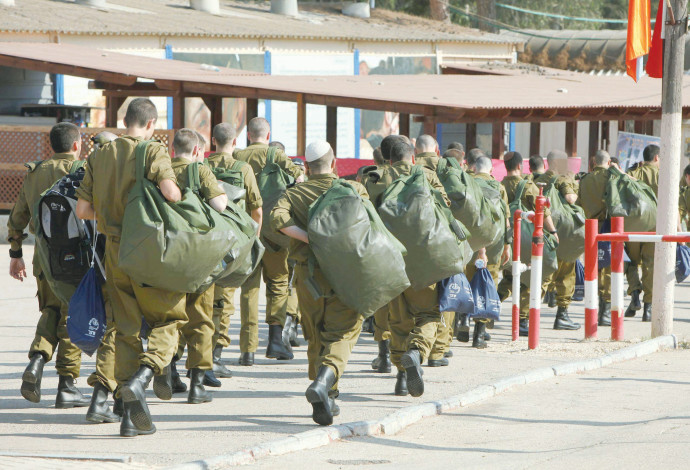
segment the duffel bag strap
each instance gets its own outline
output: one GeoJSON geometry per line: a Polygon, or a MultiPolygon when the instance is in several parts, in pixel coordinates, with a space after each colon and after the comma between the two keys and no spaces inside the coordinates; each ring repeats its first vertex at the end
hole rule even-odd
{"type": "Polygon", "coordinates": [[[152,141],[145,140],[138,143],[135,149],[135,156],[136,160],[135,171],[136,180],[141,181],[145,176],[146,158],[146,151],[148,144],[152,141]]]}
{"type": "Polygon", "coordinates": [[[83,160],[75,160],[72,164],[70,168],[70,174],[74,174],[80,169],[84,167],[85,161],[83,160]]]}
{"type": "Polygon", "coordinates": [[[201,186],[200,182],[198,162],[194,162],[187,166],[188,186],[194,193],[199,193],[201,186]]]}
{"type": "Polygon", "coordinates": [[[323,293],[314,278],[314,274],[316,261],[314,255],[310,252],[308,258],[308,267],[309,277],[305,280],[306,286],[315,301],[324,296],[323,293]]]}

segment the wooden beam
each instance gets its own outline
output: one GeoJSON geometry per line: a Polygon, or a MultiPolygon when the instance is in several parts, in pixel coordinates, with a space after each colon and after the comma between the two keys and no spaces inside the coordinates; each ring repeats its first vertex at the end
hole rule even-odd
{"type": "Polygon", "coordinates": [[[21,58],[17,58],[12,56],[0,55],[0,65],[9,67],[25,69],[54,74],[61,74],[87,78],[124,85],[132,85],[137,81],[137,77],[128,75],[109,72],[105,72],[101,70],[64,64],[51,63],[39,60],[21,58]]]}
{"type": "Polygon", "coordinates": [[[492,128],[492,151],[491,149],[492,158],[497,159],[502,159],[505,151],[504,126],[504,122],[494,122],[492,128]]]}
{"type": "Polygon", "coordinates": [[[133,85],[125,86],[113,83],[110,83],[98,80],[92,80],[88,82],[88,89],[113,90],[126,90],[130,91],[145,90],[159,90],[155,83],[151,82],[135,82],[133,85]]]}
{"type": "Polygon", "coordinates": [[[335,153],[336,152],[337,146],[338,125],[338,121],[337,117],[338,113],[338,108],[336,107],[328,106],[326,111],[326,139],[330,144],[335,153]]]}
{"type": "Polygon", "coordinates": [[[126,98],[118,96],[106,96],[106,127],[112,128],[116,128],[118,120],[117,118],[118,112],[120,108],[123,104],[126,98]]]}
{"type": "Polygon", "coordinates": [[[466,151],[468,151],[477,147],[477,130],[476,123],[466,123],[466,138],[465,143],[466,143],[465,147],[466,151]]]}
{"type": "MultiPolygon", "coordinates": [[[[247,125],[252,118],[258,117],[258,99],[254,98],[246,98],[246,121],[247,125]]],[[[247,146],[251,143],[249,140],[249,136],[247,132],[247,146]]]]}
{"type": "Polygon", "coordinates": [[[565,150],[569,157],[577,157],[577,122],[566,122],[565,145],[565,150]]]}
{"type": "Polygon", "coordinates": [[[102,92],[103,96],[125,97],[165,97],[170,96],[174,93],[169,90],[139,90],[135,89],[133,90],[125,89],[111,90],[107,89],[102,92]]]}
{"type": "Polygon", "coordinates": [[[530,123],[530,151],[529,149],[530,155],[528,156],[536,155],[540,155],[540,137],[541,123],[537,122],[532,122],[534,123],[530,123]]]}
{"type": "Polygon", "coordinates": [[[297,155],[302,156],[305,154],[306,146],[306,102],[303,95],[301,94],[297,96],[297,155]]]}
{"type": "Polygon", "coordinates": [[[399,116],[399,134],[402,135],[409,137],[410,131],[410,114],[404,113],[400,113],[399,116]]]}
{"type": "Polygon", "coordinates": [[[589,149],[588,157],[594,156],[599,149],[600,142],[599,129],[599,121],[589,121],[589,149]]]}

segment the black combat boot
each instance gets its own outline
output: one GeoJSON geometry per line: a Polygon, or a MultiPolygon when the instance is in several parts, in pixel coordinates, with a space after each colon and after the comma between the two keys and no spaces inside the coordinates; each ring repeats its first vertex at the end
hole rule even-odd
{"type": "Polygon", "coordinates": [[[566,307],[558,307],[554,324],[553,329],[556,330],[579,330],[581,326],[579,323],[574,322],[569,318],[568,311],[566,307]]]}
{"type": "Polygon", "coordinates": [[[340,409],[336,402],[334,398],[329,397],[329,399],[331,411],[332,416],[335,417],[340,415],[340,409]]]}
{"type": "Polygon", "coordinates": [[[212,370],[215,376],[219,378],[231,378],[233,373],[229,370],[222,364],[221,359],[222,351],[223,347],[217,344],[213,351],[213,363],[212,370]]]}
{"type": "Polygon", "coordinates": [[[644,308],[642,318],[642,322],[651,322],[652,318],[652,304],[650,303],[646,303],[645,301],[644,306],[644,308]]]}
{"type": "Polygon", "coordinates": [[[398,371],[396,379],[395,389],[394,392],[396,396],[407,396],[409,393],[407,386],[406,374],[405,371],[398,371]]]}
{"type": "Polygon", "coordinates": [[[198,404],[212,401],[212,397],[210,393],[206,391],[203,384],[205,375],[203,370],[194,367],[191,371],[190,388],[187,403],[194,404],[198,404]]]}
{"type": "Polygon", "coordinates": [[[415,349],[411,349],[401,356],[401,365],[405,370],[408,390],[410,395],[414,397],[419,397],[423,395],[424,391],[423,371],[421,366],[422,360],[419,350],[415,349]]]}
{"type": "Polygon", "coordinates": [[[319,370],[316,378],[306,390],[305,395],[308,401],[312,405],[313,411],[312,418],[317,424],[324,425],[331,425],[333,421],[333,415],[329,398],[329,392],[337,379],[333,370],[327,366],[321,366],[319,370]]]}
{"type": "Polygon", "coordinates": [[[547,297],[545,300],[549,308],[553,308],[557,306],[556,292],[552,290],[552,291],[547,292],[546,297],[547,297]]]}
{"type": "Polygon", "coordinates": [[[301,344],[297,338],[297,323],[295,317],[287,313],[286,317],[286,321],[282,333],[283,343],[291,352],[291,348],[294,347],[300,346],[301,344]]]}
{"type": "Polygon", "coordinates": [[[86,407],[90,405],[90,398],[83,395],[79,389],[77,389],[74,383],[74,379],[70,376],[59,375],[59,379],[55,407],[59,409],[78,407],[86,407]]]}
{"type": "Polygon", "coordinates": [[[121,389],[120,394],[123,402],[124,410],[120,432],[121,436],[131,437],[140,434],[151,434],[155,432],[155,427],[152,421],[150,412],[146,402],[146,390],[154,375],[153,369],[149,366],[141,365],[139,369],[121,389]]]}
{"type": "Polygon", "coordinates": [[[379,355],[373,360],[371,365],[373,369],[377,372],[382,373],[391,373],[391,366],[389,346],[390,341],[388,340],[378,342],[379,351],[379,355]]]}
{"type": "Polygon", "coordinates": [[[599,312],[598,323],[599,326],[611,326],[611,303],[603,301],[600,304],[600,308],[599,312]]]}
{"type": "Polygon", "coordinates": [[[449,364],[449,360],[445,357],[440,358],[442,359],[433,359],[429,358],[427,362],[428,366],[431,367],[439,367],[448,366],[449,364]]]}
{"type": "Polygon", "coordinates": [[[172,385],[173,394],[178,393],[182,393],[187,392],[187,388],[186,384],[182,381],[179,373],[176,367],[176,362],[180,359],[176,356],[174,356],[172,361],[170,365],[171,369],[171,373],[172,385]]]}
{"type": "Polygon", "coordinates": [[[636,316],[636,311],[641,310],[642,306],[640,302],[640,290],[634,290],[631,294],[631,299],[630,303],[625,312],[625,317],[631,318],[636,316]]]}
{"type": "Polygon", "coordinates": [[[94,387],[90,405],[86,415],[86,420],[92,423],[114,423],[120,421],[120,416],[111,411],[107,400],[109,391],[104,385],[98,382],[94,387]]]}
{"type": "Polygon", "coordinates": [[[486,326],[484,322],[475,322],[475,327],[474,327],[472,347],[480,349],[484,349],[488,346],[484,338],[484,334],[486,330],[486,326]]]}
{"type": "Polygon", "coordinates": [[[21,388],[21,395],[27,400],[34,403],[40,402],[41,396],[41,384],[44,366],[46,361],[42,353],[37,353],[33,354],[28,365],[23,374],[21,388]]]}
{"type": "Polygon", "coordinates": [[[266,352],[266,357],[271,359],[286,360],[293,360],[294,355],[288,342],[287,348],[283,340],[283,327],[280,325],[269,325],[269,341],[266,352]]]}
{"type": "Polygon", "coordinates": [[[529,323],[527,318],[520,318],[519,323],[519,336],[522,337],[528,337],[529,335],[529,323]]]}
{"type": "Polygon", "coordinates": [[[164,400],[170,400],[173,395],[172,367],[169,365],[165,367],[160,375],[156,375],[153,379],[153,389],[154,393],[159,399],[164,400]]]}
{"type": "Polygon", "coordinates": [[[222,385],[221,381],[217,378],[216,377],[213,371],[214,370],[205,370],[204,373],[203,385],[218,388],[222,386],[222,385]]]}
{"type": "Polygon", "coordinates": [[[291,315],[287,315],[292,318],[292,320],[289,331],[289,342],[292,347],[298,347],[302,346],[302,344],[298,337],[298,323],[295,317],[291,315]]]}
{"type": "Polygon", "coordinates": [[[447,358],[449,358],[453,357],[453,351],[449,349],[449,350],[444,353],[444,357],[447,358]]]}
{"type": "Polygon", "coordinates": [[[363,320],[362,327],[362,332],[373,334],[375,333],[374,323],[374,319],[373,316],[371,316],[363,320]]]}
{"type": "Polygon", "coordinates": [[[252,352],[242,352],[238,361],[239,365],[244,366],[253,366],[254,364],[254,353],[252,352]]]}
{"type": "Polygon", "coordinates": [[[470,330],[468,315],[466,314],[461,314],[459,318],[459,325],[458,325],[456,338],[461,342],[469,342],[470,330]]]}
{"type": "Polygon", "coordinates": [[[487,332],[485,331],[482,336],[485,341],[490,341],[491,339],[491,335],[487,332]]]}
{"type": "Polygon", "coordinates": [[[118,391],[116,388],[116,390],[113,394],[114,403],[113,408],[113,413],[118,416],[122,417],[124,413],[124,407],[123,402],[121,397],[118,397],[118,391]]]}

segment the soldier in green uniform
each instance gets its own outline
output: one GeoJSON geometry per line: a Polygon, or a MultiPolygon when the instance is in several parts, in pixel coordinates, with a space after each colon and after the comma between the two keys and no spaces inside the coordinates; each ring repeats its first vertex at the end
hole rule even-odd
{"type": "MultiPolygon", "coordinates": [[[[627,251],[631,260],[626,271],[629,286],[628,293],[632,297],[631,302],[625,313],[625,317],[634,317],[639,307],[640,291],[644,291],[643,301],[644,307],[642,318],[642,322],[651,322],[651,316],[655,243],[626,242],[627,251]],[[640,282],[638,267],[642,268],[642,281],[640,282]]],[[[646,147],[643,151],[643,162],[628,173],[632,177],[650,186],[654,192],[655,196],[658,196],[659,165],[660,147],[653,144],[646,147]]]]}
{"type": "Polygon", "coordinates": [[[415,156],[414,160],[416,164],[421,165],[435,172],[438,165],[439,157],[439,149],[437,141],[432,136],[425,134],[418,137],[415,143],[415,156]]]}
{"type": "MultiPolygon", "coordinates": [[[[335,400],[338,395],[338,383],[343,373],[352,350],[360,334],[362,322],[362,316],[344,304],[333,291],[317,264],[312,271],[308,266],[308,260],[314,257],[310,249],[307,235],[308,213],[310,205],[320,196],[328,190],[336,178],[334,153],[326,141],[315,141],[308,146],[305,153],[307,173],[310,179],[289,189],[276,205],[270,215],[270,225],[291,238],[291,256],[295,259],[296,285],[303,321],[304,334],[308,342],[309,379],[313,381],[305,393],[313,408],[312,418],[317,424],[330,425],[339,413],[335,400]],[[306,283],[311,277],[325,296],[315,300],[306,283]]],[[[351,182],[361,196],[367,197],[364,187],[359,183],[351,182]]]]}
{"type": "MultiPolygon", "coordinates": [[[[504,163],[507,173],[506,177],[503,179],[502,184],[505,188],[509,203],[511,203],[518,197],[516,193],[518,186],[523,179],[523,160],[521,155],[517,152],[508,152],[504,158],[504,163]]],[[[520,319],[519,332],[520,336],[528,336],[528,325],[530,294],[530,289],[535,287],[521,284],[520,295],[520,319]]],[[[523,192],[521,200],[526,210],[530,211],[534,211],[536,207],[536,200],[539,195],[539,189],[533,182],[528,181],[523,192]]],[[[557,237],[556,229],[551,218],[549,208],[544,208],[544,230],[549,232],[557,237]]],[[[541,288],[543,294],[549,282],[548,280],[543,280],[541,288]]],[[[505,294],[505,287],[503,289],[505,294]]]]}
{"type": "Polygon", "coordinates": [[[685,167],[682,178],[684,185],[681,185],[679,196],[679,214],[680,220],[679,225],[679,231],[687,230],[688,226],[690,226],[690,188],[690,165],[685,167]]]}
{"type": "MultiPolygon", "coordinates": [[[[186,311],[188,318],[188,322],[182,326],[180,331],[187,344],[188,354],[186,366],[190,373],[190,386],[188,398],[188,403],[197,404],[211,401],[212,397],[203,387],[206,371],[211,371],[215,359],[213,353],[213,339],[215,328],[213,318],[214,286],[212,285],[202,293],[186,294],[186,311]]],[[[172,160],[172,167],[179,185],[183,188],[189,187],[193,182],[188,180],[188,166],[194,162],[203,163],[204,159],[205,141],[204,137],[190,129],[181,129],[176,133],[173,143],[175,156],[172,160]]],[[[227,205],[228,198],[213,174],[207,166],[199,165],[199,193],[213,209],[219,212],[223,212],[227,205]]],[[[178,349],[177,357],[181,357],[184,350],[183,344],[181,350],[178,349]]]]}
{"type": "MultiPolygon", "coordinates": [[[[282,331],[285,324],[288,295],[288,279],[289,275],[287,262],[288,250],[265,240],[266,249],[260,266],[247,280],[242,288],[240,307],[242,318],[248,320],[242,323],[240,334],[240,365],[253,366],[255,352],[258,346],[258,302],[261,274],[266,282],[266,322],[269,326],[269,341],[265,357],[286,360],[293,359],[293,354],[283,342],[282,331]]],[[[263,118],[254,118],[247,124],[247,134],[251,143],[245,150],[235,150],[233,157],[250,165],[258,182],[259,176],[266,164],[270,138],[270,124],[263,118]]],[[[275,162],[286,172],[290,174],[299,182],[303,181],[303,171],[296,165],[281,151],[277,150],[275,154],[275,162]]]]}
{"type": "MultiPolygon", "coordinates": [[[[35,336],[29,350],[29,364],[25,370],[22,378],[21,393],[24,398],[34,403],[41,402],[41,384],[44,366],[57,351],[56,367],[59,377],[58,390],[56,398],[56,408],[86,407],[91,402],[74,386],[74,379],[80,376],[81,350],[71,343],[66,327],[68,305],[59,300],[50,287],[36,253],[34,253],[33,264],[33,274],[36,278],[38,303],[41,315],[37,325],[35,336]]],[[[55,154],[48,160],[26,164],[28,171],[8,220],[8,240],[10,244],[10,275],[20,281],[27,277],[22,248],[22,241],[28,236],[24,231],[28,225],[30,233],[35,233],[36,228],[31,221],[36,206],[42,193],[54,185],[57,180],[70,173],[72,165],[81,155],[81,140],[79,128],[70,123],[59,123],[50,130],[50,145],[55,154]]]]}
{"type": "MultiPolygon", "coordinates": [[[[177,348],[178,330],[187,319],[185,308],[185,295],[135,283],[118,267],[118,257],[123,218],[129,192],[135,182],[135,148],[140,141],[153,137],[158,111],[149,99],[137,98],[130,102],[124,120],[127,129],[125,135],[104,146],[89,158],[84,179],[77,191],[77,215],[84,219],[97,219],[99,231],[106,235],[106,283],[116,329],[115,346],[115,375],[124,407],[120,434],[127,437],[154,433],[155,429],[146,401],[145,391],[153,376],[165,373],[177,348]],[[151,328],[145,352],[139,335],[143,318],[151,328]]],[[[162,143],[152,142],[146,147],[144,176],[158,185],[163,196],[170,202],[180,201],[181,193],[175,178],[167,148],[162,143]]]]}
{"type": "MultiPolygon", "coordinates": [[[[536,183],[553,184],[556,189],[564,198],[568,204],[575,204],[577,200],[576,185],[575,181],[567,175],[556,173],[561,165],[567,165],[567,154],[559,150],[551,150],[547,156],[549,171],[545,170],[543,158],[539,156],[530,158],[529,164],[532,175],[532,181],[536,183]]],[[[555,285],[556,293],[557,311],[553,329],[558,330],[577,330],[582,326],[569,318],[568,310],[575,288],[575,262],[568,262],[558,259],[558,270],[551,276],[550,283],[555,285]]]]}
{"type": "MultiPolygon", "coordinates": [[[[294,267],[296,262],[288,255],[289,282],[286,322],[283,332],[284,342],[288,342],[293,347],[302,346],[298,336],[298,326],[301,322],[301,317],[295,285],[296,285],[294,267]]],[[[304,161],[297,157],[293,157],[292,162],[304,169],[304,161]]],[[[279,142],[271,142],[268,147],[275,146],[285,151],[284,145],[279,142]]]]}
{"type": "MultiPolygon", "coordinates": [[[[583,209],[587,219],[597,219],[599,223],[599,229],[607,217],[607,210],[604,200],[604,195],[609,176],[608,168],[611,164],[611,156],[604,150],[598,150],[594,157],[595,166],[592,171],[583,177],[580,181],[578,203],[583,209]]],[[[611,291],[610,284],[611,270],[609,266],[600,270],[599,275],[599,312],[598,325],[603,326],[611,326],[611,291]]]]}
{"type": "MultiPolygon", "coordinates": [[[[231,372],[221,363],[222,350],[230,345],[230,338],[228,332],[231,317],[235,310],[234,302],[235,288],[224,288],[216,286],[214,292],[214,310],[213,319],[215,330],[213,340],[213,367],[212,371],[216,377],[224,378],[231,377],[231,372]]],[[[233,156],[237,137],[235,127],[228,123],[220,123],[213,127],[212,136],[212,142],[216,151],[208,156],[206,163],[211,169],[219,168],[230,169],[236,166],[237,161],[233,156]]],[[[242,161],[239,168],[241,172],[245,194],[245,208],[247,212],[260,228],[263,220],[262,200],[252,167],[242,161]]],[[[250,310],[245,308],[241,313],[241,325],[247,325],[251,323],[249,318],[250,310]]],[[[248,350],[249,335],[241,335],[241,350],[248,350]]]]}

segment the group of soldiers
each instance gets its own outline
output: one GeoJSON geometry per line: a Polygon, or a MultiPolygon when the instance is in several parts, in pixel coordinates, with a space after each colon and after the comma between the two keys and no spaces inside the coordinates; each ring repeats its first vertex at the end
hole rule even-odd
{"type": "MultiPolygon", "coordinates": [[[[166,201],[177,202],[191,182],[187,178],[187,166],[199,161],[199,194],[215,211],[224,211],[229,199],[211,170],[229,167],[241,171],[245,209],[262,233],[262,227],[290,237],[288,248],[261,237],[266,250],[259,266],[240,287],[240,366],[253,366],[258,345],[259,289],[262,276],[266,286],[267,359],[293,360],[292,348],[300,345],[296,328],[300,324],[307,345],[309,384],[305,393],[316,424],[329,425],[338,414],[339,381],[362,329],[372,331],[380,349],[371,366],[376,372],[388,373],[397,368],[395,395],[419,397],[424,393],[423,363],[431,367],[448,366],[452,338],[469,343],[471,315],[440,311],[437,283],[422,289],[409,288],[367,320],[340,300],[316,263],[309,244],[308,225],[309,207],[338,180],[335,153],[326,141],[316,141],[307,146],[304,161],[287,158],[281,143],[272,142],[269,122],[258,117],[247,122],[248,148],[236,150],[237,136],[234,127],[223,122],[212,129],[213,152],[206,159],[207,139],[192,129],[180,129],[173,140],[174,159],[163,144],[152,141],[146,148],[144,177],[156,184],[166,201]],[[268,213],[257,180],[270,158],[297,183],[288,189],[268,213]],[[321,294],[317,299],[311,282],[321,294]]],[[[108,326],[96,357],[96,370],[87,380],[94,389],[90,400],[77,389],[73,380],[79,376],[81,351],[69,341],[66,324],[68,306],[53,294],[38,259],[32,260],[41,315],[20,390],[28,401],[40,402],[43,367],[57,352],[56,367],[59,377],[56,408],[88,407],[86,419],[93,423],[120,422],[120,436],[152,434],[156,429],[146,402],[146,390],[152,381],[155,396],[167,401],[176,393],[188,393],[188,403],[197,404],[212,401],[206,386],[216,387],[233,373],[221,361],[223,349],[230,345],[229,326],[234,310],[235,289],[213,286],[198,294],[179,293],[136,283],[118,265],[118,254],[129,190],[135,183],[135,149],[140,141],[152,139],[158,115],[151,100],[138,98],[130,102],[124,120],[126,130],[122,136],[98,135],[98,147],[86,160],[84,178],[77,190],[76,214],[82,219],[96,219],[99,232],[105,235],[105,298],[108,326]],[[187,348],[188,388],[175,367],[187,348]],[[142,317],[151,329],[142,341],[142,317]],[[110,393],[115,400],[112,411],[108,403],[110,393]]],[[[430,185],[449,206],[450,202],[436,172],[440,158],[455,159],[463,170],[500,193],[505,225],[498,249],[478,248],[464,270],[468,280],[476,273],[475,260],[482,259],[490,271],[502,301],[510,296],[511,274],[505,267],[511,252],[510,204],[523,177],[523,157],[516,151],[502,156],[508,176],[500,183],[492,177],[493,162],[480,148],[465,152],[462,145],[454,142],[441,156],[435,138],[421,134],[413,144],[406,136],[386,136],[375,153],[375,166],[362,169],[350,183],[361,196],[376,205],[386,188],[399,178],[410,175],[415,164],[421,166],[430,185]]],[[[10,275],[20,281],[27,276],[21,250],[26,228],[37,230],[30,224],[39,196],[69,171],[72,163],[82,155],[81,139],[78,127],[62,122],[51,129],[50,139],[55,155],[38,166],[31,165],[9,219],[10,275]]],[[[606,219],[606,210],[602,203],[607,168],[612,159],[602,150],[595,155],[593,170],[578,181],[562,167],[568,155],[555,150],[547,155],[548,172],[541,156],[529,158],[530,172],[520,200],[527,210],[534,210],[540,182],[552,182],[569,204],[581,204],[588,218],[606,219]]],[[[645,244],[630,244],[628,276],[632,301],[626,316],[638,310],[640,293],[644,289],[644,322],[649,320],[653,255],[645,244]],[[642,280],[637,277],[637,267],[642,266],[642,280]]],[[[554,330],[580,329],[567,315],[575,285],[575,263],[559,262],[557,272],[540,286],[544,295],[553,289],[557,308],[554,330]]],[[[649,146],[634,176],[657,190],[659,147],[649,146]]],[[[485,349],[494,322],[476,318],[471,346],[485,349]]],[[[599,325],[610,325],[610,283],[603,279],[599,325]]],[[[520,336],[528,335],[529,285],[521,286],[520,336]]],[[[557,238],[557,230],[547,210],[544,227],[557,238]]]]}

